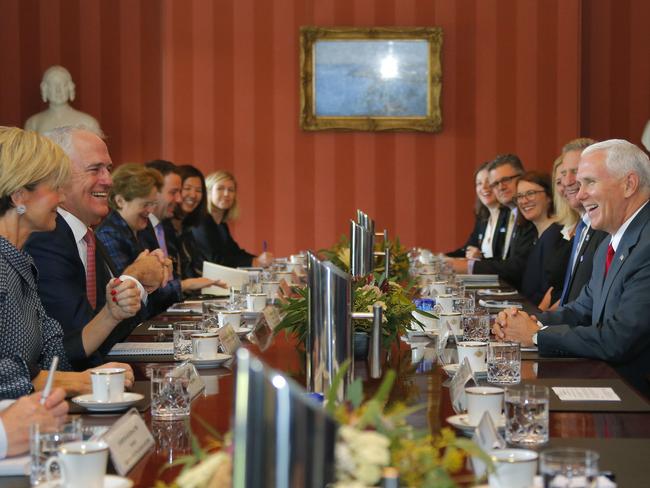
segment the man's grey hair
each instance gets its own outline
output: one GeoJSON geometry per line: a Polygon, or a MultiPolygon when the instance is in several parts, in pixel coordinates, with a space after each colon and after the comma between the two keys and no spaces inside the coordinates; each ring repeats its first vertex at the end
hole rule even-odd
{"type": "Polygon", "coordinates": [[[597,151],[604,151],[606,155],[605,163],[607,168],[610,173],[618,177],[622,177],[631,172],[637,173],[639,180],[639,184],[640,188],[650,192],[650,158],[637,146],[625,140],[619,139],[610,139],[589,146],[581,152],[582,157],[597,151]]]}
{"type": "Polygon", "coordinates": [[[102,131],[98,131],[87,126],[80,124],[78,125],[64,126],[53,129],[42,134],[44,136],[48,138],[61,147],[68,156],[72,156],[74,150],[72,138],[76,132],[85,131],[95,134],[103,140],[106,138],[102,131]]]}

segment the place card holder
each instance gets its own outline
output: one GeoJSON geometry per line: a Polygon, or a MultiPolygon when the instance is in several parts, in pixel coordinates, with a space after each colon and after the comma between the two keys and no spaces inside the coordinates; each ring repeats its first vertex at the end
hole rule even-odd
{"type": "MultiPolygon", "coordinates": [[[[494,449],[502,449],[506,447],[506,440],[499,434],[490,414],[485,412],[474,432],[472,439],[474,442],[482,451],[487,452],[494,449]]],[[[481,478],[486,474],[487,466],[482,460],[476,457],[471,457],[471,461],[472,467],[477,479],[481,478]]]]}
{"type": "Polygon", "coordinates": [[[223,349],[225,353],[234,356],[237,350],[241,346],[241,342],[238,336],[233,328],[231,324],[228,324],[218,329],[217,333],[223,349]]]}
{"type": "Polygon", "coordinates": [[[248,338],[251,343],[255,344],[259,347],[261,351],[265,351],[269,347],[273,341],[273,331],[266,318],[264,314],[258,321],[257,321],[252,331],[248,334],[248,338]]]}
{"type": "Polygon", "coordinates": [[[205,382],[198,373],[194,365],[188,362],[183,362],[176,367],[174,371],[175,371],[178,376],[182,373],[183,369],[188,369],[190,370],[188,387],[187,387],[190,399],[191,401],[202,392],[205,388],[205,382]]]}
{"type": "Polygon", "coordinates": [[[111,460],[116,471],[121,476],[125,476],[142,458],[155,444],[154,438],[140,415],[135,408],[131,408],[111,426],[107,432],[103,434],[102,439],[108,444],[111,460]]]}
{"type": "Polygon", "coordinates": [[[465,358],[459,367],[457,372],[452,379],[450,383],[450,395],[452,403],[452,406],[456,414],[460,414],[466,411],[466,402],[465,387],[468,382],[471,381],[478,387],[478,383],[475,378],[467,358],[465,358]]]}
{"type": "Polygon", "coordinates": [[[263,317],[271,330],[274,330],[281,321],[281,318],[279,313],[279,309],[276,307],[271,305],[267,305],[263,310],[263,317]]]}
{"type": "Polygon", "coordinates": [[[448,322],[445,323],[448,335],[454,337],[454,340],[457,345],[459,341],[459,340],[458,336],[455,335],[452,328],[451,327],[448,322]]]}

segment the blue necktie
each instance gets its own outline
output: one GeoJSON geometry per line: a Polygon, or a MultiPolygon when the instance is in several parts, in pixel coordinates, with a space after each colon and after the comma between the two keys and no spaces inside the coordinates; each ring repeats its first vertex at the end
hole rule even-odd
{"type": "Polygon", "coordinates": [[[573,241],[572,248],[565,276],[560,304],[565,306],[567,298],[570,280],[574,269],[577,264],[578,253],[580,249],[579,246],[581,240],[582,234],[586,227],[586,225],[581,218],[577,225],[573,241]]]}
{"type": "Polygon", "coordinates": [[[167,248],[166,243],[162,222],[159,222],[154,228],[156,237],[159,244],[160,248],[163,252],[166,258],[168,256],[168,252],[167,248]]]}

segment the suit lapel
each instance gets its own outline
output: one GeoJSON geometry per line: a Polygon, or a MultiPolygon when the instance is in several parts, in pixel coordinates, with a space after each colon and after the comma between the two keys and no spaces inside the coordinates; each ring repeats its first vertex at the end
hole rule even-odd
{"type": "MultiPolygon", "coordinates": [[[[640,236],[641,232],[647,223],[650,216],[650,204],[646,204],[645,208],[637,215],[626,230],[619,244],[610,266],[610,268],[604,280],[600,297],[596,305],[593,319],[598,322],[603,311],[610,290],[617,277],[617,275],[628,258],[631,251],[637,243],[640,236]]],[[[604,260],[606,253],[606,246],[602,245],[602,256],[603,261],[602,272],[604,275],[604,260]]],[[[605,241],[609,243],[607,239],[605,241]]]]}

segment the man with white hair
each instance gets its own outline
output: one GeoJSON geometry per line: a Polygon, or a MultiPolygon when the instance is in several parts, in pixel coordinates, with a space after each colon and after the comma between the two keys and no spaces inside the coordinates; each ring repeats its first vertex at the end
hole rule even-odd
{"type": "Polygon", "coordinates": [[[578,198],[588,214],[593,228],[607,232],[610,236],[603,241],[596,252],[591,278],[576,300],[553,312],[542,313],[538,319],[521,311],[511,310],[499,313],[492,332],[500,339],[519,341],[524,346],[537,345],[541,356],[577,356],[605,360],[614,366],[623,377],[645,394],[650,396],[650,313],[650,204],[650,161],[647,155],[635,145],[623,140],[608,140],[590,146],[582,152],[577,175],[580,186],[578,198]]]}

